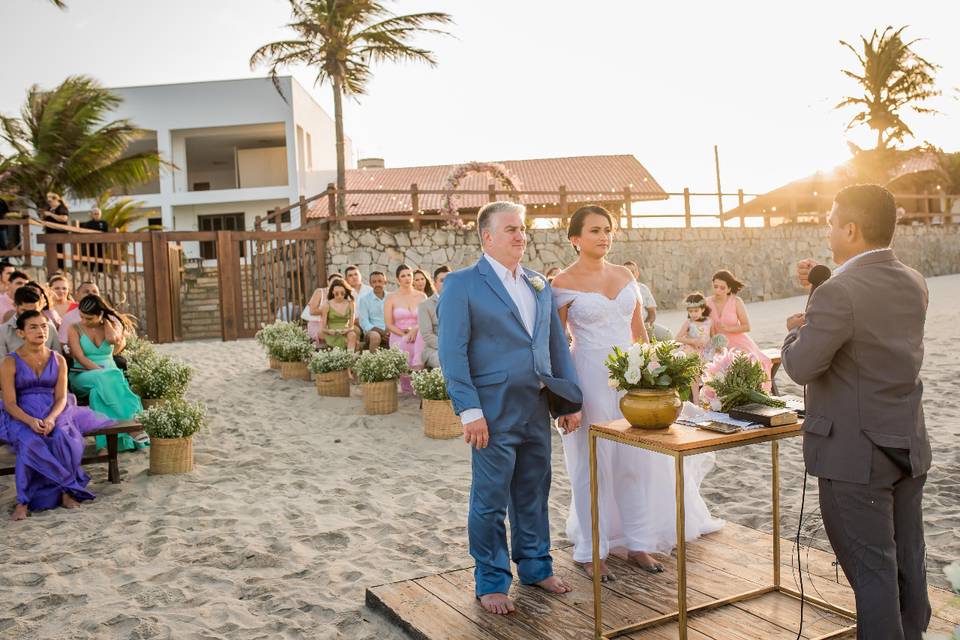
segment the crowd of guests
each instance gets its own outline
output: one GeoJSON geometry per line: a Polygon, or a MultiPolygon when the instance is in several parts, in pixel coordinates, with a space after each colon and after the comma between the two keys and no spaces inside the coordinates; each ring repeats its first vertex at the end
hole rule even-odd
{"type": "MultiPolygon", "coordinates": [[[[131,389],[122,370],[127,366],[121,354],[133,329],[129,318],[112,307],[101,295],[96,282],[82,282],[74,296],[68,275],[54,273],[45,285],[34,281],[8,263],[0,261],[0,349],[5,356],[0,364],[0,391],[3,405],[0,414],[0,438],[12,447],[16,455],[15,476],[18,500],[12,516],[16,521],[27,517],[28,511],[63,506],[71,509],[94,496],[85,488],[89,479],[80,467],[86,433],[111,422],[129,420],[142,410],[142,401],[131,389]]],[[[148,447],[149,437],[141,432],[120,435],[120,451],[148,447]]],[[[97,449],[106,448],[105,438],[97,437],[97,449]]]]}

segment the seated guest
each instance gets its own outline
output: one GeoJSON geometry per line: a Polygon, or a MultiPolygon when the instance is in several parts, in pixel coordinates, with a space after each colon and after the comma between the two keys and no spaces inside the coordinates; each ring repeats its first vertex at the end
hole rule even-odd
{"type": "Polygon", "coordinates": [[[767,376],[767,382],[763,385],[766,391],[770,391],[771,360],[763,354],[760,348],[748,334],[751,328],[750,322],[744,302],[737,294],[743,289],[744,283],[740,281],[728,270],[721,270],[712,275],[714,295],[707,299],[707,305],[710,310],[713,335],[723,335],[727,340],[727,348],[737,350],[753,355],[761,364],[767,376]]]}
{"type": "Polygon", "coordinates": [[[438,330],[437,306],[442,289],[443,282],[450,270],[449,266],[443,265],[434,270],[433,281],[436,291],[432,296],[418,305],[418,322],[419,332],[424,342],[424,346],[421,356],[424,366],[428,368],[440,368],[438,349],[438,330]]]}
{"type": "MultiPolygon", "coordinates": [[[[389,346],[404,351],[407,355],[407,366],[413,370],[422,368],[421,354],[423,349],[423,339],[419,336],[418,325],[417,306],[426,299],[425,293],[415,289],[413,271],[406,264],[401,264],[396,270],[398,289],[387,296],[384,306],[384,314],[389,332],[389,346]]],[[[408,374],[400,377],[400,391],[408,396],[413,394],[412,380],[408,374]]]]}
{"type": "Polygon", "coordinates": [[[389,340],[389,335],[387,330],[384,311],[386,294],[385,288],[386,284],[386,277],[384,273],[379,271],[372,271],[370,277],[371,293],[360,298],[357,304],[357,315],[363,334],[365,346],[370,351],[376,351],[380,346],[389,340]]]}
{"type": "MultiPolygon", "coordinates": [[[[8,284],[8,292],[11,299],[13,299],[17,290],[30,282],[29,277],[25,273],[18,270],[15,270],[10,273],[8,284]]],[[[15,302],[14,307],[6,310],[0,320],[0,322],[6,322],[15,316],[15,302]]]]}
{"type": "Polygon", "coordinates": [[[435,294],[434,286],[426,272],[418,268],[413,271],[413,289],[422,293],[428,298],[435,294]]]}
{"type": "Polygon", "coordinates": [[[45,287],[39,283],[34,281],[30,281],[22,286],[34,289],[41,297],[39,309],[43,315],[53,323],[55,327],[59,328],[62,318],[56,311],[51,308],[50,301],[50,297],[45,287]]]}
{"type": "Polygon", "coordinates": [[[327,276],[326,287],[319,287],[315,289],[307,303],[306,313],[301,317],[308,322],[307,328],[307,332],[314,341],[319,343],[321,339],[318,334],[320,327],[320,308],[326,299],[328,289],[334,280],[343,280],[344,276],[336,272],[327,276]]]}
{"type": "Polygon", "coordinates": [[[356,301],[372,291],[372,287],[362,282],[362,275],[359,269],[356,265],[350,265],[344,271],[346,283],[350,286],[354,294],[356,301]]]}
{"type": "Polygon", "coordinates": [[[331,348],[339,347],[352,352],[357,350],[358,335],[354,325],[355,315],[355,303],[352,290],[343,280],[335,279],[331,283],[326,296],[326,300],[320,307],[320,325],[317,335],[318,340],[323,340],[326,345],[331,348]]]}
{"type": "Polygon", "coordinates": [[[0,363],[0,385],[3,389],[3,414],[0,420],[0,438],[10,443],[16,455],[15,478],[17,503],[12,516],[13,521],[26,519],[29,510],[51,509],[59,505],[74,509],[82,501],[93,499],[94,495],[85,489],[90,479],[80,467],[84,446],[84,433],[108,425],[111,420],[77,405],[67,390],[67,369],[64,357],[47,347],[49,321],[36,311],[26,311],[17,317],[17,329],[22,345],[0,363]]]}
{"type": "MultiPolygon", "coordinates": [[[[41,312],[41,296],[34,288],[25,286],[18,289],[14,294],[15,314],[0,326],[0,354],[8,354],[23,346],[23,340],[17,328],[17,317],[28,311],[34,311],[41,312]]],[[[49,324],[46,342],[46,347],[60,353],[61,344],[58,338],[57,331],[52,321],[47,320],[49,324]]]]}
{"type": "Polygon", "coordinates": [[[622,264],[630,270],[638,286],[641,298],[642,318],[650,337],[659,341],[670,340],[672,337],[671,332],[664,326],[655,323],[657,312],[657,304],[649,287],[640,281],[640,274],[639,267],[636,262],[628,260],[622,264]]]}
{"type": "MultiPolygon", "coordinates": [[[[121,350],[125,343],[124,332],[130,328],[129,320],[112,308],[99,296],[87,295],[79,303],[81,321],[70,326],[69,337],[70,352],[74,362],[69,374],[70,387],[80,396],[88,397],[90,409],[118,421],[130,420],[143,409],[140,398],[132,392],[123,373],[114,362],[113,352],[121,350]]],[[[120,451],[141,448],[149,445],[149,439],[143,432],[133,434],[119,434],[120,451]]],[[[106,446],[105,437],[97,436],[97,447],[102,448],[106,446]]]]}
{"type": "MultiPolygon", "coordinates": [[[[80,313],[77,305],[62,316],[58,335],[59,339],[65,350],[69,350],[69,330],[72,325],[80,321],[80,313]]],[[[93,282],[83,282],[77,290],[77,299],[78,303],[85,297],[89,295],[95,295],[100,296],[100,291],[98,285],[93,282]]]]}
{"type": "Polygon", "coordinates": [[[49,278],[47,285],[51,293],[50,308],[55,311],[62,318],[70,311],[74,309],[78,306],[72,295],[70,278],[64,274],[58,273],[49,278]]]}
{"type": "Polygon", "coordinates": [[[6,317],[8,312],[14,308],[12,297],[12,291],[9,287],[9,283],[10,275],[16,270],[8,261],[4,260],[0,262],[0,318],[6,317]]]}

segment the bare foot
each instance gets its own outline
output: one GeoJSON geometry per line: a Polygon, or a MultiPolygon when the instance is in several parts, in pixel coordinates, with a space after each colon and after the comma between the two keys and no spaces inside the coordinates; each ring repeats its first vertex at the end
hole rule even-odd
{"type": "MultiPolygon", "coordinates": [[[[601,582],[606,582],[616,580],[616,576],[610,571],[604,559],[601,559],[598,564],[600,572],[601,582]]],[[[589,578],[593,578],[593,562],[580,563],[589,578]]]]}
{"type": "Polygon", "coordinates": [[[573,590],[571,586],[562,580],[559,576],[553,575],[535,584],[539,587],[551,593],[560,594],[571,592],[573,590]]]}
{"type": "Polygon", "coordinates": [[[15,507],[11,516],[11,521],[18,521],[26,519],[28,516],[28,509],[27,505],[18,503],[15,507]]]}
{"type": "Polygon", "coordinates": [[[485,594],[479,597],[480,603],[484,610],[490,613],[501,615],[505,615],[515,611],[515,607],[513,602],[506,594],[500,593],[485,594]]]}
{"type": "Polygon", "coordinates": [[[68,509],[72,509],[80,507],[80,503],[67,493],[63,493],[61,503],[63,507],[68,509]]]}
{"type": "Polygon", "coordinates": [[[628,555],[629,560],[635,563],[642,569],[651,573],[662,573],[664,569],[663,565],[646,552],[642,551],[630,551],[628,555]]]}

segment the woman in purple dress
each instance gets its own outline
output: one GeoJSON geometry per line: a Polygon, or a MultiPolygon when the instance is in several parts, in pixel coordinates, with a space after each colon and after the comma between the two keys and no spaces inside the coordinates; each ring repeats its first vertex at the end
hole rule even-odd
{"type": "Polygon", "coordinates": [[[80,466],[84,447],[84,433],[111,423],[110,419],[76,405],[75,398],[67,392],[67,367],[63,357],[45,346],[48,335],[48,323],[38,311],[26,311],[17,318],[17,333],[24,341],[23,346],[7,356],[0,365],[0,383],[3,399],[3,410],[0,416],[0,438],[10,443],[16,455],[15,475],[17,503],[12,516],[13,521],[25,519],[29,510],[49,509],[61,505],[67,508],[77,508],[80,502],[95,498],[85,487],[90,479],[80,466]]]}

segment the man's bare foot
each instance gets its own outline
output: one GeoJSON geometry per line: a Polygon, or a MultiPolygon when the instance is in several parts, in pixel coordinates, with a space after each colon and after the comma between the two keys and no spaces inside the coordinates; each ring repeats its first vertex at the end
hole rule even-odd
{"type": "Polygon", "coordinates": [[[11,521],[17,521],[26,519],[28,516],[28,509],[27,505],[18,503],[15,507],[11,516],[11,521]]]}
{"type": "Polygon", "coordinates": [[[651,573],[662,573],[664,569],[663,565],[646,552],[642,551],[632,551],[628,553],[628,559],[636,564],[642,569],[651,573]]]}
{"type": "Polygon", "coordinates": [[[490,613],[501,615],[505,615],[515,611],[515,607],[513,602],[505,593],[492,593],[479,596],[480,603],[484,610],[490,613]]]}
{"type": "Polygon", "coordinates": [[[573,590],[571,586],[564,581],[559,576],[553,575],[535,584],[539,587],[551,593],[560,594],[571,592],[573,590]]]}
{"type": "Polygon", "coordinates": [[[63,507],[68,509],[72,509],[80,507],[80,503],[67,493],[63,493],[61,503],[63,507]]]}
{"type": "MultiPolygon", "coordinates": [[[[601,578],[601,582],[615,581],[616,577],[610,570],[604,559],[601,559],[598,564],[601,578]]],[[[592,579],[593,577],[593,562],[587,562],[585,563],[580,563],[587,575],[592,579]]]]}

